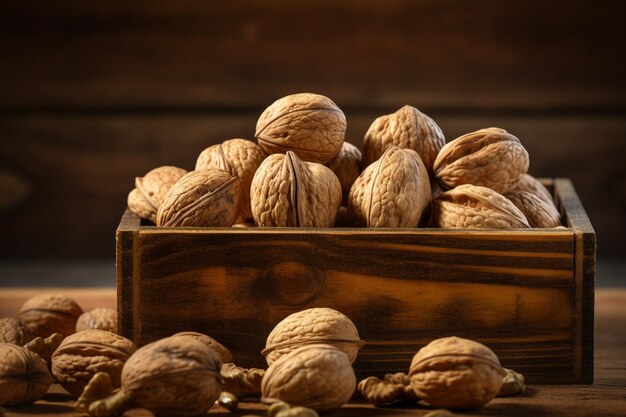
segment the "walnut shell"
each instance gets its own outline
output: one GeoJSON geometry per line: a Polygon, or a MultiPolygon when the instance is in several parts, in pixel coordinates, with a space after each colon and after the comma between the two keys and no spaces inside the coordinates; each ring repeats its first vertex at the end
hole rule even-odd
{"type": "Polygon", "coordinates": [[[533,194],[542,200],[547,204],[553,206],[555,210],[559,211],[558,210],[552,197],[552,196],[546,187],[538,180],[534,177],[529,174],[525,174],[519,182],[515,184],[513,188],[510,192],[520,191],[524,191],[529,192],[533,194]]]}
{"type": "Polygon", "coordinates": [[[250,187],[254,174],[266,156],[258,144],[248,140],[236,138],[224,141],[223,143],[211,146],[202,151],[197,160],[195,170],[214,168],[221,169],[240,179],[241,183],[242,191],[239,216],[245,221],[253,218],[250,206],[250,187]]]}
{"type": "Polygon", "coordinates": [[[486,128],[462,136],[446,144],[438,154],[433,167],[434,173],[443,188],[450,189],[463,184],[471,184],[490,188],[500,193],[505,193],[513,189],[527,171],[529,164],[528,154],[517,137],[513,136],[504,129],[494,128],[486,128]]]}
{"type": "Polygon", "coordinates": [[[509,199],[526,217],[530,226],[534,228],[552,228],[561,226],[560,215],[553,204],[549,204],[533,193],[525,191],[515,191],[506,194],[505,197],[509,199]]]}
{"type": "Polygon", "coordinates": [[[179,227],[183,226],[196,227],[230,227],[238,216],[241,196],[241,183],[239,179],[220,169],[205,169],[190,172],[183,176],[168,192],[157,213],[157,226],[164,227],[179,227]]]}
{"type": "Polygon", "coordinates": [[[19,319],[37,336],[45,338],[54,333],[58,333],[65,337],[71,335],[75,330],[77,319],[83,312],[81,308],[75,301],[68,297],[56,294],[39,294],[26,301],[19,312],[19,319]]]}
{"type": "Polygon", "coordinates": [[[158,209],[168,191],[181,177],[188,172],[184,169],[172,166],[161,166],[150,171],[143,177],[136,177],[135,184],[135,188],[128,194],[128,207],[141,218],[156,222],[156,217],[158,209]]]}
{"type": "Polygon", "coordinates": [[[233,356],[229,349],[224,346],[216,340],[209,336],[205,334],[197,332],[191,331],[182,331],[171,336],[174,337],[189,337],[195,340],[199,341],[203,343],[212,349],[216,353],[222,364],[226,363],[230,363],[234,362],[233,356]]]}
{"type": "Polygon", "coordinates": [[[344,142],[341,150],[338,155],[325,165],[334,172],[340,183],[342,190],[342,204],[347,204],[347,200],[349,192],[353,184],[360,174],[361,158],[361,153],[357,147],[348,142],[344,142]]]}
{"type": "Polygon", "coordinates": [[[176,417],[194,416],[205,413],[219,396],[221,385],[219,372],[220,360],[213,350],[203,343],[188,337],[169,337],[146,345],[136,351],[126,363],[122,371],[122,394],[129,398],[132,404],[150,410],[156,415],[166,415],[176,417]]]}
{"type": "Polygon", "coordinates": [[[104,330],[85,330],[66,337],[52,356],[52,373],[58,382],[71,394],[78,397],[91,378],[98,372],[106,372],[111,378],[112,383],[115,388],[120,387],[120,377],[124,364],[137,349],[133,342],[123,337],[104,330]]]}
{"type": "Polygon", "coordinates": [[[339,349],[347,355],[350,363],[354,362],[360,349],[364,343],[359,337],[358,330],[354,324],[348,317],[336,310],[329,308],[318,307],[304,310],[291,314],[276,325],[267,338],[266,347],[262,352],[269,366],[281,357],[304,345],[321,343],[331,345],[339,349]]]}
{"type": "Polygon", "coordinates": [[[23,347],[8,343],[0,343],[0,405],[5,406],[21,405],[31,403],[41,398],[47,391],[53,380],[43,359],[36,354],[28,350],[23,347]]]}
{"type": "Polygon", "coordinates": [[[431,201],[431,190],[428,174],[418,154],[414,150],[400,148],[392,145],[384,153],[380,159],[366,168],[352,186],[348,201],[348,216],[353,226],[402,228],[417,227],[423,215],[431,201]]]}
{"type": "Polygon", "coordinates": [[[82,314],[78,319],[76,325],[76,333],[85,330],[104,330],[113,333],[117,333],[117,311],[112,308],[96,308],[88,312],[82,314]]]}
{"type": "Polygon", "coordinates": [[[381,157],[388,147],[392,145],[416,151],[420,156],[429,175],[432,174],[433,163],[439,152],[445,144],[445,137],[441,129],[431,118],[410,105],[405,105],[394,113],[382,116],[376,119],[369,128],[363,140],[363,168],[367,167],[381,157]]]}
{"type": "Polygon", "coordinates": [[[251,187],[251,200],[253,217],[257,225],[263,227],[332,227],[341,201],[341,186],[335,174],[328,168],[320,164],[312,162],[305,162],[299,159],[294,152],[289,151],[285,154],[274,154],[265,159],[254,176],[251,187]]]}
{"type": "Polygon", "coordinates": [[[335,157],[341,150],[347,125],[344,114],[331,99],[321,95],[309,93],[301,93],[287,96],[276,101],[262,113],[257,123],[255,136],[261,147],[267,154],[284,153],[289,150],[296,153],[301,160],[325,164],[335,157]]]}
{"type": "Polygon", "coordinates": [[[332,346],[324,344],[313,344],[303,346],[283,356],[269,366],[263,378],[261,388],[264,402],[273,402],[279,400],[295,405],[311,408],[321,412],[329,411],[338,408],[350,399],[356,387],[356,377],[346,354],[332,346]]]}
{"type": "Polygon", "coordinates": [[[441,407],[451,409],[473,409],[481,407],[495,397],[499,391],[505,374],[497,356],[487,346],[471,340],[455,337],[447,337],[433,341],[418,351],[411,362],[409,375],[413,389],[418,397],[435,407],[441,407]]]}
{"type": "Polygon", "coordinates": [[[0,318],[0,343],[10,343],[16,345],[22,346],[31,341],[37,337],[23,323],[15,319],[7,317],[7,318],[0,318]]]}
{"type": "Polygon", "coordinates": [[[433,203],[433,222],[436,227],[447,228],[498,229],[525,228],[530,227],[525,216],[510,200],[493,190],[485,187],[470,185],[463,185],[441,194],[433,203]]]}

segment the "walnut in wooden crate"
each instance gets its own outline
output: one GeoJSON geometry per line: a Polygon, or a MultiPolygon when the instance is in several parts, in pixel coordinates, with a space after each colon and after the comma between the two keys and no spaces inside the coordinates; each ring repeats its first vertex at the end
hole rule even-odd
{"type": "Polygon", "coordinates": [[[560,215],[553,204],[549,204],[533,193],[525,191],[514,191],[506,194],[505,197],[511,201],[526,217],[530,226],[534,228],[552,228],[561,226],[560,215]]]}
{"type": "Polygon", "coordinates": [[[534,177],[529,174],[525,174],[521,179],[509,192],[525,191],[535,195],[547,204],[551,206],[558,212],[558,210],[552,197],[552,196],[546,187],[538,180],[534,177]]]}
{"type": "Polygon", "coordinates": [[[285,154],[277,154],[271,155],[265,159],[255,174],[251,186],[251,202],[253,216],[256,224],[261,227],[332,227],[342,198],[341,186],[335,174],[327,167],[318,163],[302,161],[294,152],[289,151],[285,154]]]}
{"type": "Polygon", "coordinates": [[[309,93],[301,93],[286,96],[276,101],[263,112],[257,122],[255,135],[261,147],[267,154],[284,153],[291,150],[296,153],[301,160],[325,164],[335,157],[341,150],[347,125],[344,113],[339,108],[330,98],[321,95],[309,93]]]}
{"type": "Polygon", "coordinates": [[[45,338],[54,333],[59,333],[65,338],[74,332],[78,318],[83,312],[81,308],[75,301],[68,297],[57,294],[40,294],[34,296],[25,302],[19,313],[19,318],[35,335],[45,338]]]}
{"type": "Polygon", "coordinates": [[[216,168],[221,169],[240,179],[241,183],[242,191],[240,206],[240,216],[241,220],[247,220],[252,219],[252,215],[250,205],[250,187],[254,174],[266,156],[264,152],[259,145],[251,141],[238,138],[223,141],[221,144],[211,146],[202,151],[198,157],[195,168],[196,170],[212,168],[216,168]]]}
{"type": "Polygon", "coordinates": [[[431,118],[410,105],[405,105],[394,113],[382,116],[376,119],[369,128],[363,140],[363,169],[379,159],[391,145],[416,151],[420,156],[430,176],[432,172],[432,167],[438,153],[445,144],[445,138],[441,129],[431,118]]]}
{"type": "Polygon", "coordinates": [[[356,387],[356,378],[350,362],[346,354],[333,346],[322,344],[311,344],[302,346],[281,357],[270,365],[266,372],[262,382],[262,390],[263,400],[267,402],[283,401],[295,405],[311,408],[321,412],[330,411],[338,408],[350,399],[356,387]]]}
{"type": "Polygon", "coordinates": [[[238,215],[241,197],[241,181],[225,171],[218,169],[205,169],[188,172],[172,187],[166,195],[157,213],[156,225],[162,227],[179,227],[183,226],[196,227],[229,227],[234,223],[238,215]]]}
{"type": "Polygon", "coordinates": [[[338,155],[326,164],[335,174],[339,180],[342,190],[342,204],[347,204],[347,200],[350,189],[360,174],[361,158],[361,153],[357,147],[348,142],[344,142],[341,150],[338,155]]]}
{"type": "Polygon", "coordinates": [[[493,399],[498,393],[502,385],[505,373],[495,353],[486,346],[472,340],[455,337],[448,337],[435,340],[425,346],[416,353],[410,365],[409,376],[413,389],[418,397],[433,406],[455,410],[479,408],[493,399]]]}
{"type": "Polygon", "coordinates": [[[490,188],[466,184],[440,194],[438,198],[433,201],[432,221],[434,226],[444,228],[500,229],[529,228],[530,226],[524,214],[508,199],[490,188]]]}
{"type": "Polygon", "coordinates": [[[188,172],[184,169],[173,166],[161,166],[150,171],[142,177],[136,177],[135,184],[135,188],[129,193],[127,201],[129,208],[141,218],[156,222],[157,211],[169,190],[181,177],[188,172]]]}
{"type": "Polygon", "coordinates": [[[233,356],[229,349],[224,346],[213,338],[205,334],[199,332],[191,331],[182,331],[171,336],[174,337],[189,337],[195,340],[199,341],[203,343],[209,347],[216,353],[222,364],[226,363],[230,363],[234,362],[233,356]]]}
{"type": "Polygon", "coordinates": [[[22,346],[34,339],[37,336],[31,332],[23,323],[13,318],[8,317],[4,318],[0,318],[0,343],[9,343],[22,346]]]}
{"type": "Polygon", "coordinates": [[[96,308],[88,312],[83,313],[78,319],[76,325],[76,333],[85,330],[105,330],[113,333],[117,333],[117,311],[112,308],[96,308]]]}
{"type": "Polygon", "coordinates": [[[220,394],[221,382],[219,373],[220,361],[215,352],[205,344],[189,337],[168,337],[146,345],[137,350],[124,365],[121,378],[121,388],[115,392],[107,373],[96,373],[75,405],[78,411],[86,412],[91,416],[120,416],[128,409],[138,407],[147,409],[157,416],[187,417],[203,414],[211,407],[220,394]]]}
{"type": "Polygon", "coordinates": [[[410,149],[404,149],[391,145],[383,154],[380,159],[366,168],[357,179],[351,188],[348,201],[348,219],[353,226],[403,228],[417,227],[422,219],[423,214],[431,202],[431,190],[428,174],[425,167],[418,154],[410,149]]]}
{"type": "Polygon", "coordinates": [[[120,387],[120,377],[124,364],[137,349],[133,342],[119,335],[103,330],[85,330],[65,338],[61,344],[52,356],[52,373],[58,382],[72,395],[79,396],[91,378],[98,372],[106,372],[111,378],[112,383],[115,388],[120,387]]]}
{"type": "Polygon", "coordinates": [[[329,308],[317,307],[304,310],[291,314],[277,324],[267,338],[266,347],[262,352],[266,358],[268,366],[281,357],[304,345],[322,343],[331,345],[339,349],[347,355],[350,363],[354,362],[360,349],[364,343],[359,337],[358,330],[354,324],[348,317],[336,310],[329,308]]]}
{"type": "Polygon", "coordinates": [[[8,343],[0,343],[0,405],[5,406],[10,406],[21,405],[31,403],[41,398],[47,391],[53,380],[43,359],[38,355],[23,347],[8,343]]]}
{"type": "Polygon", "coordinates": [[[487,128],[466,134],[446,144],[438,154],[433,166],[433,171],[439,182],[447,190],[463,184],[471,184],[490,188],[500,193],[505,193],[513,189],[527,171],[529,164],[529,158],[528,154],[517,137],[500,128],[487,128]]]}

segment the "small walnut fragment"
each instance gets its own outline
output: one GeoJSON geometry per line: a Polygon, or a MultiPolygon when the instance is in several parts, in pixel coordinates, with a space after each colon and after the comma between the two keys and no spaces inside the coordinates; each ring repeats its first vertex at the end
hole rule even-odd
{"type": "Polygon", "coordinates": [[[411,386],[409,377],[403,373],[398,373],[394,374],[386,374],[384,380],[371,376],[360,381],[357,388],[364,399],[368,402],[378,406],[398,402],[416,403],[420,400],[416,395],[411,386]]]}
{"type": "Polygon", "coordinates": [[[524,392],[526,387],[525,383],[525,379],[523,375],[510,369],[504,368],[505,374],[503,378],[503,383],[501,388],[497,395],[499,397],[504,396],[508,396],[524,392]]]}
{"type": "Polygon", "coordinates": [[[28,404],[38,400],[46,393],[53,380],[43,359],[36,354],[23,347],[8,343],[0,343],[0,405],[5,406],[12,406],[28,404]]]}
{"type": "Polygon", "coordinates": [[[161,166],[150,171],[142,177],[137,177],[135,181],[135,188],[129,193],[127,202],[130,209],[141,218],[156,222],[156,215],[159,207],[168,191],[181,177],[188,172],[184,169],[173,166],[161,166]]]}
{"type": "Polygon", "coordinates": [[[471,340],[455,337],[448,337],[435,340],[418,351],[411,362],[409,376],[413,389],[418,397],[433,406],[456,410],[464,409],[468,410],[481,407],[493,399],[500,390],[505,373],[496,355],[486,346],[471,340]]]}
{"type": "Polygon", "coordinates": [[[525,191],[513,191],[505,195],[526,217],[530,226],[534,228],[552,228],[561,226],[560,215],[553,204],[549,204],[533,193],[525,191]]]}
{"type": "Polygon", "coordinates": [[[45,339],[37,337],[24,345],[24,347],[34,353],[38,354],[50,367],[51,363],[51,357],[52,355],[60,345],[63,339],[63,337],[58,333],[54,333],[45,339]]]}
{"type": "Polygon", "coordinates": [[[21,322],[13,318],[7,317],[5,318],[0,318],[0,343],[9,343],[22,346],[34,339],[36,336],[21,322]]]}
{"type": "Polygon", "coordinates": [[[233,363],[224,363],[221,368],[220,373],[223,383],[223,390],[231,393],[240,398],[257,395],[261,393],[261,385],[265,370],[256,368],[247,369],[238,366],[233,363]]]}
{"type": "Polygon", "coordinates": [[[332,100],[322,95],[307,93],[300,93],[283,97],[272,104],[262,113],[257,122],[255,135],[261,147],[268,155],[290,151],[295,152],[299,158],[305,161],[325,164],[336,156],[340,151],[345,138],[346,124],[345,115],[332,100]]]}
{"type": "Polygon", "coordinates": [[[76,326],[76,333],[85,330],[103,330],[114,333],[117,333],[117,311],[112,308],[96,308],[88,312],[82,314],[78,319],[76,326]]]}
{"type": "Polygon", "coordinates": [[[432,221],[436,227],[447,228],[494,229],[530,228],[530,226],[524,214],[509,200],[492,189],[466,184],[440,194],[438,198],[433,201],[432,221]]]}
{"type": "Polygon", "coordinates": [[[421,112],[413,106],[405,105],[394,113],[377,118],[369,128],[363,140],[363,168],[365,168],[380,158],[387,148],[393,145],[402,148],[414,150],[420,156],[429,175],[432,175],[432,166],[437,155],[446,142],[442,131],[433,119],[421,112]]]}
{"type": "Polygon", "coordinates": [[[19,319],[36,335],[45,338],[54,333],[58,333],[65,337],[71,335],[75,330],[77,319],[83,312],[81,308],[75,301],[68,297],[57,294],[39,294],[26,301],[19,312],[19,319]]]}
{"type": "Polygon", "coordinates": [[[434,174],[444,189],[450,189],[465,184],[488,187],[500,193],[505,193],[513,189],[527,171],[529,164],[528,154],[517,137],[514,136],[503,129],[495,128],[486,128],[464,135],[446,144],[439,153],[433,165],[434,174]]]}
{"type": "Polygon", "coordinates": [[[215,402],[215,405],[225,408],[230,411],[233,411],[237,409],[239,405],[239,400],[237,396],[232,393],[224,390],[223,389],[218,398],[215,402]]]}

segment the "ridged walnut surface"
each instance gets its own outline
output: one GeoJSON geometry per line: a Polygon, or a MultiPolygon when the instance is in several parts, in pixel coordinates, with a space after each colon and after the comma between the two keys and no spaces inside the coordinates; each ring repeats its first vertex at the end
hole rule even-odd
{"type": "Polygon", "coordinates": [[[415,151],[390,145],[380,159],[366,168],[352,186],[348,201],[348,215],[351,225],[359,227],[375,227],[406,228],[417,227],[424,212],[431,200],[431,190],[428,174],[420,157],[415,151]]]}
{"type": "Polygon", "coordinates": [[[21,405],[31,403],[41,398],[47,391],[53,381],[52,377],[48,371],[46,363],[36,354],[20,346],[8,343],[0,343],[0,406],[6,406],[21,405]]]}
{"type": "Polygon", "coordinates": [[[335,174],[328,168],[320,164],[300,160],[295,153],[289,151],[285,154],[270,155],[261,165],[254,176],[251,187],[251,200],[253,217],[257,225],[263,227],[333,227],[342,196],[341,186],[335,174]]]}
{"type": "Polygon", "coordinates": [[[433,209],[432,218],[434,226],[442,228],[494,229],[530,228],[530,226],[524,214],[507,198],[493,190],[485,187],[470,185],[463,185],[443,193],[433,201],[433,209]]]}
{"type": "Polygon", "coordinates": [[[85,330],[67,337],[61,344],[52,356],[52,373],[58,382],[71,394],[78,397],[91,378],[98,372],[104,372],[108,373],[115,388],[120,387],[120,377],[124,364],[137,349],[133,342],[119,335],[103,330],[85,330]]]}
{"type": "Polygon", "coordinates": [[[318,307],[304,310],[291,314],[277,324],[267,338],[266,346],[263,352],[269,365],[283,356],[304,345],[322,343],[334,346],[342,351],[348,356],[350,363],[354,362],[360,348],[363,344],[359,337],[358,330],[354,324],[348,317],[336,310],[329,308],[323,308],[318,307]]]}
{"type": "Polygon", "coordinates": [[[141,218],[156,222],[157,211],[169,190],[181,177],[188,172],[184,169],[172,166],[161,166],[150,171],[143,177],[137,177],[135,181],[135,188],[129,193],[127,201],[129,208],[141,218]]]}
{"type": "Polygon", "coordinates": [[[497,356],[486,346],[471,340],[455,337],[448,337],[433,341],[418,351],[411,362],[409,375],[413,389],[418,397],[435,407],[441,407],[451,409],[473,409],[481,407],[495,397],[499,391],[505,374],[497,356]]]}
{"type": "Polygon", "coordinates": [[[433,172],[444,189],[450,189],[463,184],[470,184],[488,187],[500,193],[505,193],[512,189],[527,171],[529,164],[528,154],[517,137],[512,135],[503,129],[495,128],[486,128],[462,136],[446,144],[439,153],[434,163],[433,172]]]}
{"type": "Polygon", "coordinates": [[[554,207],[554,209],[558,211],[552,196],[545,186],[538,180],[534,177],[529,174],[525,174],[518,183],[514,186],[510,192],[523,191],[529,192],[533,194],[542,200],[546,203],[554,207]]]}
{"type": "Polygon", "coordinates": [[[88,312],[82,314],[78,319],[76,325],[76,333],[85,330],[105,330],[113,333],[117,333],[117,311],[112,308],[96,308],[88,312]]]}
{"type": "Polygon", "coordinates": [[[19,318],[35,335],[45,338],[54,333],[60,333],[64,338],[75,332],[76,323],[78,318],[83,312],[80,306],[72,299],[62,295],[54,294],[39,294],[26,301],[19,312],[19,318]]]}
{"type": "Polygon", "coordinates": [[[515,191],[505,195],[526,217],[530,226],[534,228],[551,228],[561,226],[560,216],[553,204],[549,204],[533,193],[525,191],[515,191]]]}
{"type": "Polygon", "coordinates": [[[351,187],[360,174],[361,170],[361,153],[357,147],[348,142],[344,142],[341,150],[338,155],[325,165],[332,170],[338,178],[341,185],[343,197],[342,204],[347,204],[347,197],[351,187]]]}
{"type": "Polygon", "coordinates": [[[266,156],[264,152],[258,144],[248,140],[236,138],[224,141],[223,143],[211,146],[202,151],[197,160],[195,170],[214,168],[223,169],[233,176],[239,178],[241,182],[242,194],[240,205],[240,217],[244,220],[248,220],[252,218],[250,203],[250,187],[254,174],[266,156]]]}
{"type": "Polygon", "coordinates": [[[157,216],[157,226],[164,227],[230,227],[237,218],[241,197],[241,183],[239,179],[220,169],[205,169],[190,172],[181,178],[169,191],[159,209],[157,216]]]}
{"type": "Polygon", "coordinates": [[[36,336],[22,323],[15,318],[0,318],[0,343],[9,343],[22,346],[34,339],[36,336]]]}
{"type": "Polygon", "coordinates": [[[195,340],[199,341],[203,343],[212,349],[217,355],[222,363],[230,363],[234,362],[233,356],[229,349],[224,346],[216,340],[209,336],[205,334],[197,332],[191,331],[182,331],[171,336],[174,337],[189,337],[195,340]]]}
{"type": "Polygon", "coordinates": [[[356,377],[346,354],[332,346],[324,344],[312,344],[303,346],[280,358],[267,369],[262,382],[262,393],[264,400],[269,401],[281,400],[290,404],[311,408],[321,412],[333,410],[338,408],[349,400],[356,387],[356,377]]]}
{"type": "Polygon", "coordinates": [[[416,151],[420,156],[430,176],[433,163],[439,152],[445,144],[445,137],[441,129],[431,118],[410,105],[405,105],[394,113],[382,116],[376,119],[369,128],[363,140],[363,169],[380,158],[387,148],[392,145],[416,151]]]}
{"type": "Polygon", "coordinates": [[[267,154],[284,153],[290,150],[296,153],[300,159],[313,162],[326,163],[336,156],[342,148],[347,125],[344,113],[339,108],[330,98],[321,95],[309,93],[300,93],[281,98],[268,107],[261,115],[257,122],[255,135],[261,147],[267,154]]]}

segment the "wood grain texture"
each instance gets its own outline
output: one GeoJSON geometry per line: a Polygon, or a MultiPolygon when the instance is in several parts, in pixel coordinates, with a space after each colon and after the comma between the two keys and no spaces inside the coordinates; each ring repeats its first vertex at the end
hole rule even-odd
{"type": "MultiPolygon", "coordinates": [[[[530,385],[524,394],[510,397],[497,398],[481,409],[462,413],[465,416],[482,416],[525,417],[531,415],[541,417],[561,416],[565,415],[573,417],[623,417],[626,400],[624,393],[626,389],[626,359],[624,355],[626,348],[626,328],[622,325],[626,320],[626,290],[597,290],[595,308],[596,312],[595,365],[596,373],[593,385],[530,385]]],[[[6,410],[7,417],[17,417],[27,415],[45,415],[53,417],[67,417],[77,415],[73,410],[74,401],[59,385],[53,385],[48,394],[34,405],[6,410]]],[[[334,412],[333,416],[346,417],[350,416],[395,417],[423,416],[432,410],[422,405],[399,407],[374,407],[355,401],[334,412]]],[[[41,290],[40,289],[4,289],[0,294],[0,316],[10,316],[28,298],[41,290]]],[[[110,306],[115,305],[115,293],[113,289],[90,290],[73,291],[72,295],[81,305],[110,306]]],[[[242,413],[261,416],[265,415],[265,406],[255,402],[241,404],[242,413]]],[[[152,415],[145,410],[135,409],[125,413],[130,417],[147,417],[152,415]]],[[[219,408],[212,408],[208,415],[228,417],[233,414],[219,408]]],[[[50,288],[50,292],[66,292],[68,289],[50,288]]]]}
{"type": "MultiPolygon", "coordinates": [[[[120,306],[120,314],[126,318],[120,332],[141,345],[183,330],[195,330],[209,334],[230,348],[239,362],[248,367],[262,367],[264,360],[259,354],[271,329],[288,314],[307,308],[321,306],[335,308],[352,319],[367,343],[354,366],[359,376],[406,370],[415,351],[434,338],[455,335],[479,340],[491,346],[505,365],[519,370],[532,382],[590,382],[594,371],[586,356],[593,351],[587,312],[581,312],[581,303],[589,296],[578,288],[577,265],[581,255],[577,252],[575,226],[564,229],[534,229],[522,231],[481,231],[424,229],[305,229],[159,228],[140,225],[139,219],[126,211],[119,230],[134,230],[133,241],[140,241],[132,260],[133,276],[127,276],[129,257],[118,259],[118,279],[123,291],[134,290],[133,306],[120,306]]],[[[554,184],[554,193],[569,221],[582,213],[574,212],[576,197],[568,180],[557,180],[554,184]]]]}

